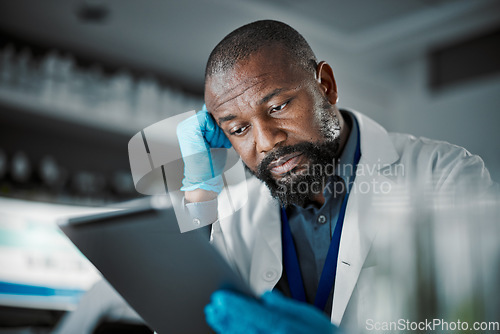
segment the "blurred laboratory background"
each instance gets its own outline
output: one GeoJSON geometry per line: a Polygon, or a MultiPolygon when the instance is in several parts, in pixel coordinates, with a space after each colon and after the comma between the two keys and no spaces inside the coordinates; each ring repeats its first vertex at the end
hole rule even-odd
{"type": "Polygon", "coordinates": [[[447,141],[461,146],[482,157],[494,180],[500,181],[500,2],[496,0],[308,0],[143,0],[26,0],[0,2],[0,333],[16,330],[23,333],[47,333],[66,312],[75,309],[82,295],[101,276],[57,229],[56,221],[65,215],[104,211],[103,207],[140,198],[132,182],[127,150],[128,140],[143,128],[168,117],[201,107],[203,103],[204,67],[211,49],[228,33],[239,26],[260,19],[274,19],[286,22],[303,34],[319,58],[331,64],[337,81],[340,106],[359,110],[383,125],[388,131],[401,132],[447,141]]]}

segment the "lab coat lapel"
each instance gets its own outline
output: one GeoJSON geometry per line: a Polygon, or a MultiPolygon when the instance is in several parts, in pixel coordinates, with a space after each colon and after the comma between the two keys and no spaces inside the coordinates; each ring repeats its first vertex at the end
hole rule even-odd
{"type": "Polygon", "coordinates": [[[268,290],[272,290],[282,274],[282,256],[281,233],[281,220],[279,207],[279,203],[273,199],[266,189],[264,189],[261,196],[259,208],[253,213],[259,226],[255,229],[261,236],[256,238],[251,261],[250,280],[253,284],[253,289],[260,294],[268,290]]]}
{"type": "Polygon", "coordinates": [[[358,121],[360,133],[361,157],[352,190],[348,201],[341,239],[339,251],[331,321],[335,324],[340,324],[348,303],[350,299],[374,237],[374,226],[370,225],[371,220],[364,215],[373,195],[371,187],[390,181],[384,176],[379,173],[380,167],[387,166],[397,161],[399,157],[386,131],[378,124],[365,116],[353,111],[351,111],[358,121]]]}
{"type": "MultiPolygon", "coordinates": [[[[281,224],[278,201],[274,200],[265,185],[255,178],[250,178],[247,183],[249,194],[247,198],[248,203],[236,203],[241,209],[228,218],[221,220],[220,226],[224,235],[233,237],[225,239],[225,245],[228,250],[227,258],[234,258],[236,266],[243,277],[248,277],[248,282],[255,293],[259,295],[268,290],[272,289],[281,276],[282,272],[281,233],[281,224]]],[[[233,191],[235,201],[239,201],[241,196],[237,196],[238,192],[243,191],[241,187],[233,191]]]]}

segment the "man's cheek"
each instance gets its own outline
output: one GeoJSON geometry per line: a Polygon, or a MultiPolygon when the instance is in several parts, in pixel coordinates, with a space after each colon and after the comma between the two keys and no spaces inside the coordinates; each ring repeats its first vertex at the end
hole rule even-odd
{"type": "Polygon", "coordinates": [[[247,165],[248,166],[250,161],[249,156],[249,150],[242,147],[242,145],[234,140],[230,140],[232,139],[228,137],[229,141],[231,142],[232,146],[235,151],[242,159],[246,166],[247,165]]]}
{"type": "Polygon", "coordinates": [[[253,175],[257,175],[257,168],[254,167],[254,168],[249,167],[247,163],[242,159],[244,166],[245,170],[249,173],[253,175]]]}
{"type": "Polygon", "coordinates": [[[242,160],[244,164],[246,169],[250,172],[254,174],[258,172],[259,165],[262,160],[256,160],[255,157],[250,154],[249,155],[247,150],[242,150],[238,147],[233,145],[233,147],[235,151],[239,156],[242,160]]]}

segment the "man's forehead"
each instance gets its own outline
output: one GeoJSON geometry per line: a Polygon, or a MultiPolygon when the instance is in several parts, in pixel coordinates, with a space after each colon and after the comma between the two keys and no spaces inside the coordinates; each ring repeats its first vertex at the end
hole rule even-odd
{"type": "Polygon", "coordinates": [[[205,85],[205,102],[209,111],[215,111],[220,107],[229,102],[243,96],[251,101],[256,102],[269,92],[278,89],[282,89],[295,86],[304,79],[305,74],[303,70],[298,68],[289,62],[281,62],[268,58],[270,54],[264,54],[263,57],[257,57],[253,58],[248,61],[237,64],[234,68],[223,73],[215,74],[207,78],[205,85]],[[266,59],[269,61],[262,61],[266,59]]]}
{"type": "Polygon", "coordinates": [[[213,77],[207,81],[206,90],[206,95],[205,97],[207,105],[211,108],[216,109],[221,106],[240,97],[246,93],[252,92],[251,96],[257,97],[255,95],[255,91],[264,91],[270,84],[268,79],[269,75],[249,76],[244,73],[242,75],[234,74],[233,75],[229,74],[222,76],[213,77]]]}

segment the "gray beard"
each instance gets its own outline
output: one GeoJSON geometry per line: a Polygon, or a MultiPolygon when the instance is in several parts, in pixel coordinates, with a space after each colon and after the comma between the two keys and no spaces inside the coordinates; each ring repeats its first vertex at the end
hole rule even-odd
{"type": "Polygon", "coordinates": [[[320,130],[325,139],[323,143],[302,142],[295,145],[279,147],[269,153],[261,162],[258,166],[255,172],[246,166],[246,170],[265,183],[270,191],[272,196],[279,201],[281,206],[286,207],[292,205],[303,206],[312,201],[318,195],[322,193],[324,189],[329,177],[334,176],[337,164],[337,159],[339,155],[339,145],[340,127],[338,118],[332,113],[332,106],[325,100],[318,113],[321,126],[320,130]],[[297,166],[277,180],[272,175],[269,167],[270,163],[280,157],[295,152],[301,153],[307,159],[309,163],[306,169],[302,171],[296,171],[303,166],[297,166]]]}

